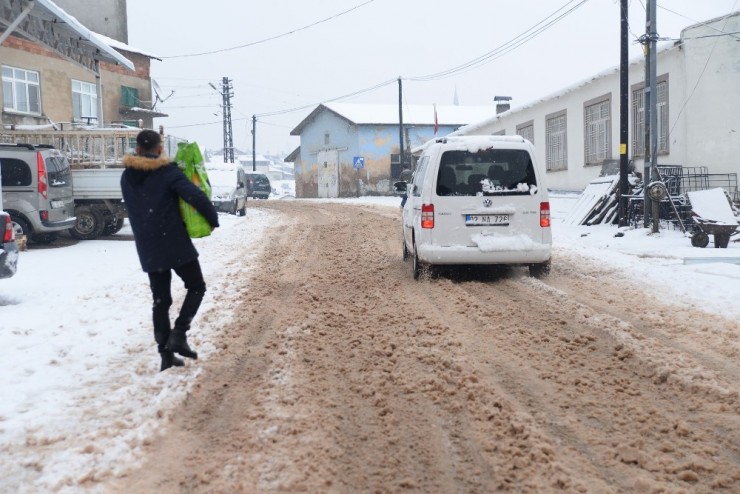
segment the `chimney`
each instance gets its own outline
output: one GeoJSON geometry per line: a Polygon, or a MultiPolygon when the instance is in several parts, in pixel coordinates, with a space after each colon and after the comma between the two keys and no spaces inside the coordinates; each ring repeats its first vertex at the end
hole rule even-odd
{"type": "Polygon", "coordinates": [[[513,98],[509,96],[495,96],[494,101],[496,104],[496,113],[497,115],[510,109],[511,106],[509,102],[513,98]]]}

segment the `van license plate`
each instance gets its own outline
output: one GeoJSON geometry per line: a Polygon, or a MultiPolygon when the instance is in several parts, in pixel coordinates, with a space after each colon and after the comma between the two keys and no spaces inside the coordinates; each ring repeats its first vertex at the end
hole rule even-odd
{"type": "Polygon", "coordinates": [[[488,226],[492,225],[499,226],[507,226],[509,223],[509,214],[489,214],[487,215],[466,215],[465,220],[465,225],[479,225],[488,226]]]}
{"type": "Polygon", "coordinates": [[[52,209],[56,209],[63,208],[64,206],[64,202],[60,200],[53,200],[52,199],[51,204],[52,209]]]}

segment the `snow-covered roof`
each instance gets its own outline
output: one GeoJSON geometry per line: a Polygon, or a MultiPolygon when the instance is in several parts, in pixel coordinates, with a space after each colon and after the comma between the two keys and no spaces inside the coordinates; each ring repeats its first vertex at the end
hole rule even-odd
{"type": "Polygon", "coordinates": [[[720,16],[707,20],[703,22],[699,22],[692,25],[688,26],[681,31],[680,37],[683,39],[688,32],[692,30],[713,24],[730,18],[735,17],[740,15],[740,10],[738,10],[726,15],[720,16]]]}
{"type": "Polygon", "coordinates": [[[67,48],[72,53],[78,51],[84,56],[94,56],[111,63],[122,65],[131,70],[135,70],[134,64],[118,52],[97,35],[81,24],[77,19],[66,12],[51,0],[36,0],[29,15],[33,22],[23,23],[15,29],[50,47],[64,56],[70,57],[67,48]],[[46,38],[41,32],[50,18],[54,28],[54,43],[44,42],[46,38]]]}
{"type": "Polygon", "coordinates": [[[143,55],[149,58],[155,59],[161,61],[161,58],[146,51],[139,49],[115,39],[109,37],[102,34],[93,32],[93,34],[102,40],[103,42],[116,49],[123,50],[132,53],[143,55]]]}
{"type": "MultiPolygon", "coordinates": [[[[356,125],[397,125],[399,121],[399,110],[397,105],[389,104],[332,103],[323,103],[311,112],[296,128],[291,131],[291,135],[300,135],[304,127],[320,112],[328,110],[356,125]]],[[[442,126],[459,126],[482,120],[495,114],[496,110],[494,105],[484,106],[470,106],[436,105],[437,122],[442,126]]],[[[403,105],[403,117],[404,125],[434,125],[435,105],[430,104],[426,105],[403,105]]]]}

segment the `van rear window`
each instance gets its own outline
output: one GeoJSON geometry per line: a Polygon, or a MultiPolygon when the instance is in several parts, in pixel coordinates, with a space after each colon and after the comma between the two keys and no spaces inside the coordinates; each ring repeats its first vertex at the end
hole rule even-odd
{"type": "Polygon", "coordinates": [[[534,168],[530,155],[526,150],[485,149],[477,152],[463,151],[448,151],[443,153],[440,163],[438,175],[436,192],[438,196],[514,195],[528,195],[535,192],[537,186],[534,168]]]}
{"type": "Polygon", "coordinates": [[[59,187],[67,185],[71,185],[71,172],[69,163],[65,157],[61,156],[52,156],[45,159],[48,177],[48,182],[51,187],[59,187]]]}

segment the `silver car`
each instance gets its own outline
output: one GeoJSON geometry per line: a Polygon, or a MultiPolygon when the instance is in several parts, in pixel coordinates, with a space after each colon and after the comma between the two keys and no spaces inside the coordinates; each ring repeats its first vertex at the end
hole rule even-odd
{"type": "Polygon", "coordinates": [[[0,144],[0,176],[2,180],[3,209],[10,215],[16,238],[24,235],[30,240],[37,243],[49,243],[55,240],[60,232],[71,228],[75,223],[72,178],[69,162],[57,149],[47,146],[24,144],[0,144]]]}

